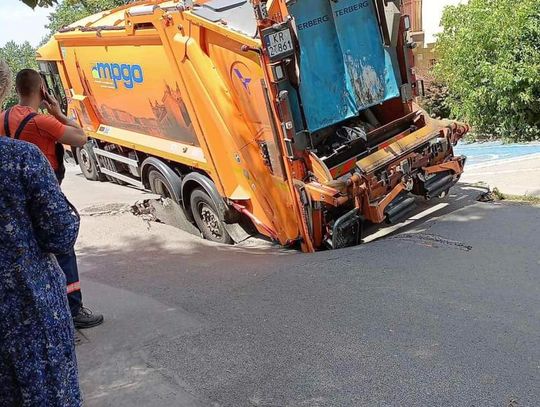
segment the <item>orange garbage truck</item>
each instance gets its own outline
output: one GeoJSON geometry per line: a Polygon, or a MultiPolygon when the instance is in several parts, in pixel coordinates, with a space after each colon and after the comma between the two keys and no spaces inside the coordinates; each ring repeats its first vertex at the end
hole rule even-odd
{"type": "Polygon", "coordinates": [[[401,12],[401,0],[225,0],[171,1],[145,0],[91,16],[60,30],[37,53],[40,71],[51,93],[57,96],[68,115],[77,119],[90,137],[87,145],[73,152],[87,180],[106,180],[145,188],[175,200],[206,239],[232,244],[235,225],[248,223],[260,233],[284,245],[296,245],[306,252],[347,247],[361,243],[364,223],[396,222],[411,210],[419,196],[429,200],[446,194],[463,172],[466,157],[454,156],[453,147],[469,128],[457,122],[433,120],[413,102],[423,86],[414,76],[409,18],[401,12]]]}

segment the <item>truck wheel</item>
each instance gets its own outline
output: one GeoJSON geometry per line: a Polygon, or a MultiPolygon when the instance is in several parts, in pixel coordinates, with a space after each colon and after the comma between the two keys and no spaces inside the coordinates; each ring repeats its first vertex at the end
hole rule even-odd
{"type": "Polygon", "coordinates": [[[86,179],[93,181],[101,180],[100,174],[97,167],[93,154],[91,152],[89,147],[87,145],[77,148],[76,151],[77,158],[81,170],[86,179]]]}
{"type": "Polygon", "coordinates": [[[219,213],[213,201],[203,189],[198,188],[192,191],[190,199],[191,210],[195,221],[199,229],[207,240],[218,242],[224,244],[234,244],[232,239],[226,230],[223,222],[218,214],[219,213]]]}
{"type": "Polygon", "coordinates": [[[170,184],[163,174],[155,169],[151,169],[148,175],[148,182],[150,189],[154,194],[159,195],[165,198],[169,198],[175,200],[172,188],[170,184]]]}

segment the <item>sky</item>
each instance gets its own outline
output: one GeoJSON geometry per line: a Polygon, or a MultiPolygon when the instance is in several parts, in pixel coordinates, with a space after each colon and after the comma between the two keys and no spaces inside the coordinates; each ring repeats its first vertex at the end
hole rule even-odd
{"type": "Polygon", "coordinates": [[[423,0],[423,26],[426,37],[425,38],[426,43],[430,43],[435,42],[435,34],[441,31],[440,25],[439,25],[443,10],[445,6],[450,5],[454,5],[458,4],[462,2],[466,2],[466,0],[423,0]]]}
{"type": "Polygon", "coordinates": [[[28,40],[33,46],[37,46],[45,35],[47,31],[44,27],[48,22],[47,16],[52,10],[52,8],[37,8],[34,10],[24,4],[19,0],[0,0],[0,46],[11,40],[20,43],[28,40]]]}

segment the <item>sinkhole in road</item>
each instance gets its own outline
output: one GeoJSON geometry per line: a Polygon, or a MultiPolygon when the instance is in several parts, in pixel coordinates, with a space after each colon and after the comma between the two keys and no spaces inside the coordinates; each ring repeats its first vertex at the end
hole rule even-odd
{"type": "MultiPolygon", "coordinates": [[[[84,217],[112,216],[124,214],[131,214],[141,219],[149,224],[150,222],[163,224],[174,227],[197,237],[203,237],[198,229],[186,215],[184,208],[179,204],[168,198],[158,198],[156,199],[148,199],[137,201],[133,204],[117,203],[98,204],[86,207],[80,210],[80,215],[84,217]]],[[[266,246],[271,245],[268,239],[258,234],[252,225],[242,222],[235,224],[225,224],[225,228],[236,244],[242,243],[245,246],[266,246]]]]}
{"type": "Polygon", "coordinates": [[[80,210],[80,215],[92,217],[101,216],[111,216],[130,213],[148,222],[152,222],[166,224],[180,229],[196,236],[200,236],[200,232],[187,218],[182,207],[170,199],[157,198],[159,199],[149,199],[138,201],[133,204],[119,203],[111,203],[91,205],[80,210]]]}
{"type": "Polygon", "coordinates": [[[140,217],[146,221],[166,224],[180,229],[196,236],[202,236],[198,229],[194,226],[186,216],[184,210],[179,204],[168,198],[160,198],[158,199],[147,199],[142,201],[138,201],[134,204],[130,206],[130,212],[134,215],[140,217]]]}

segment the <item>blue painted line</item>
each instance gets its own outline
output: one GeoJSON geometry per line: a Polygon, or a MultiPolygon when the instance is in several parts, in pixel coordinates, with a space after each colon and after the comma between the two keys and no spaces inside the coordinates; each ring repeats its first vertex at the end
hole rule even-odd
{"type": "Polygon", "coordinates": [[[470,143],[466,144],[460,143],[455,149],[455,153],[458,155],[464,155],[468,157],[467,165],[474,165],[503,160],[522,157],[525,158],[526,156],[540,153],[540,143],[514,144],[503,144],[499,142],[487,142],[485,143],[470,143]]]}

